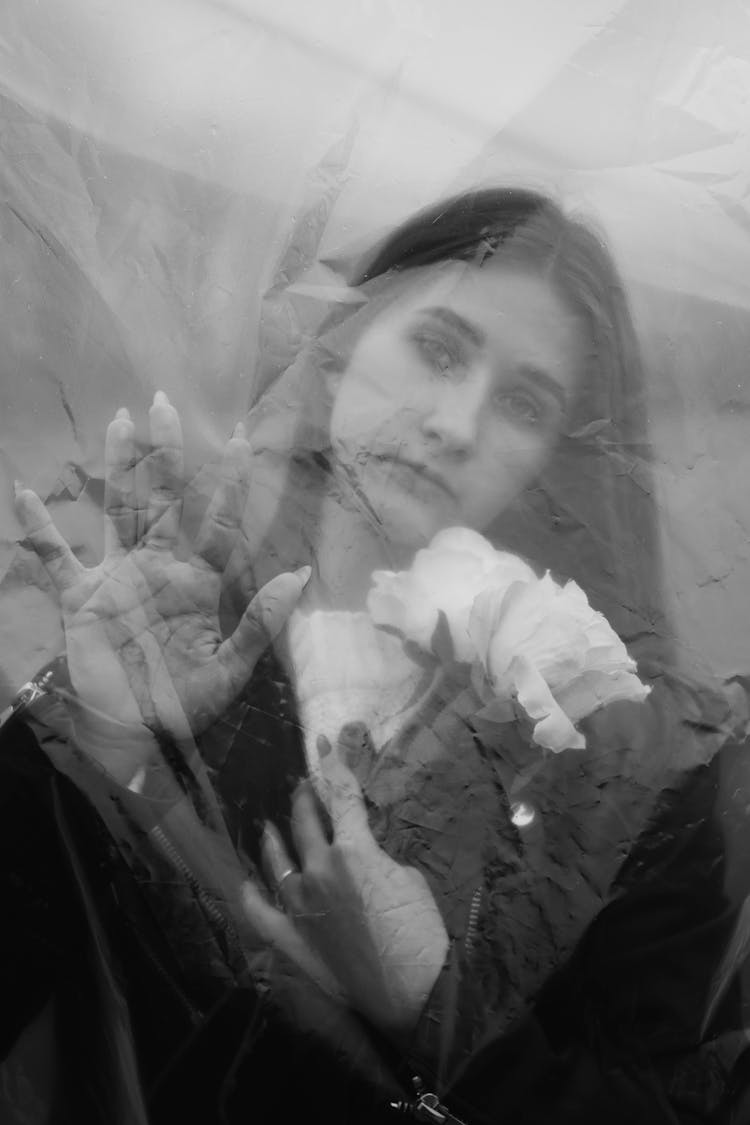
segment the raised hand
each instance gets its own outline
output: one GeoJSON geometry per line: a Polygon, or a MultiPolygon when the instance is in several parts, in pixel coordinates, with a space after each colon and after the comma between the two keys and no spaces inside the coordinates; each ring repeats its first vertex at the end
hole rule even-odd
{"type": "Polygon", "coordinates": [[[225,710],[252,673],[255,663],[294,607],[307,580],[306,570],[273,578],[253,599],[232,636],[222,638],[218,618],[221,579],[243,514],[249,481],[251,452],[241,426],[226,446],[219,485],[205,516],[192,556],[185,562],[174,555],[180,527],[182,488],[182,436],[178,414],[160,391],[150,410],[149,490],[144,503],[136,492],[134,425],[127,411],[120,410],[108,428],[105,449],[105,553],[101,564],[87,569],[77,560],[36,494],[23,488],[17,495],[16,509],[28,540],[47,570],[60,599],[70,675],[75,692],[74,719],[77,740],[120,782],[127,785],[154,749],[153,729],[164,729],[179,741],[201,731],[225,710]]]}
{"type": "Polygon", "coordinates": [[[327,807],[334,834],[330,841],[320,815],[320,806],[310,783],[305,783],[296,794],[293,806],[292,830],[300,868],[291,860],[275,827],[267,824],[264,841],[264,863],[286,914],[336,980],[351,1004],[387,1033],[408,1031],[418,1018],[446,958],[449,942],[443,920],[425,878],[418,870],[398,864],[381,849],[372,835],[359,783],[334,749],[323,738],[319,746],[327,807]]]}

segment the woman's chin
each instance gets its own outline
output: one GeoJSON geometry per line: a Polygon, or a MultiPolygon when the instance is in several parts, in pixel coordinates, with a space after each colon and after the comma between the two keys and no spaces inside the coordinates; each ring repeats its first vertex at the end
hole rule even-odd
{"type": "Polygon", "coordinates": [[[367,463],[366,471],[356,474],[358,487],[375,517],[373,528],[389,547],[414,551],[428,544],[438,531],[462,522],[459,506],[452,494],[443,486],[405,465],[376,459],[367,463]]]}
{"type": "Polygon", "coordinates": [[[443,528],[455,524],[457,519],[451,513],[428,506],[416,498],[407,495],[396,497],[384,497],[373,501],[372,505],[379,519],[380,531],[390,545],[415,551],[428,544],[437,532],[443,528]]]}

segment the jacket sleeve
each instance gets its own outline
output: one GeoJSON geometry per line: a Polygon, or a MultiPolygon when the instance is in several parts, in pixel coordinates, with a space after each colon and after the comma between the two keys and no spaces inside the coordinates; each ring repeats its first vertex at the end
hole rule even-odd
{"type": "Polygon", "coordinates": [[[668,794],[659,814],[620,870],[613,899],[586,931],[569,962],[546,983],[531,1008],[500,1036],[485,1035],[483,1042],[472,1042],[472,1027],[483,1003],[460,956],[454,955],[442,975],[420,1028],[421,1046],[435,1054],[437,1041],[449,1025],[455,1074],[445,1099],[458,1115],[473,1123],[515,1119],[535,1123],[672,1125],[714,1121],[727,1087],[721,1030],[734,1042],[741,1025],[739,1007],[731,988],[712,1027],[704,1029],[717,968],[725,952],[738,915],[725,892],[724,836],[718,800],[722,754],[691,772],[679,790],[668,794]]]}
{"type": "Polygon", "coordinates": [[[14,720],[4,729],[0,738],[0,898],[4,922],[0,928],[0,1055],[4,1058],[25,1029],[63,983],[71,978],[84,944],[84,925],[51,813],[52,791],[55,774],[26,726],[14,720]]]}

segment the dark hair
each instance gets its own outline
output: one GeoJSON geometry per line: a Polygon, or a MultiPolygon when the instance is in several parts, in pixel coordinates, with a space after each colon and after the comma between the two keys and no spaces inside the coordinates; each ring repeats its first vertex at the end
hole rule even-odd
{"type": "Polygon", "coordinates": [[[423,210],[402,224],[359,264],[349,283],[356,287],[390,271],[426,266],[449,260],[471,260],[494,253],[498,246],[522,226],[548,207],[557,212],[553,205],[538,193],[520,189],[498,188],[463,194],[423,210]]]}
{"type": "Polygon", "coordinates": [[[628,644],[637,645],[639,658],[663,660],[670,641],[663,602],[663,570],[646,419],[645,384],[641,356],[622,281],[607,249],[589,226],[569,217],[550,199],[532,190],[497,188],[465,193],[426,209],[396,228],[358,267],[351,282],[357,286],[381,276],[450,260],[468,261],[480,266],[489,258],[506,258],[532,266],[555,284],[588,326],[591,350],[569,426],[541,477],[502,515],[488,534],[500,545],[520,553],[559,576],[575,578],[628,644]]]}

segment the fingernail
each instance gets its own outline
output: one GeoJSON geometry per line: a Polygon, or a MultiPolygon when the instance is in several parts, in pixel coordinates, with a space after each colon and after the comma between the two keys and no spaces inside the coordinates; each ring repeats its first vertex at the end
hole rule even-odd
{"type": "Polygon", "coordinates": [[[127,408],[121,407],[116,411],[115,418],[116,420],[131,421],[131,417],[130,413],[127,408]]]}
{"type": "Polygon", "coordinates": [[[319,756],[322,758],[326,757],[331,753],[332,747],[331,743],[327,737],[321,734],[318,737],[316,744],[319,756]]]}
{"type": "Polygon", "coordinates": [[[340,730],[339,735],[339,741],[349,746],[361,746],[365,744],[369,738],[369,732],[365,723],[360,721],[347,722],[340,730]]]}
{"type": "Polygon", "coordinates": [[[282,849],[283,847],[278,831],[271,822],[267,821],[263,825],[262,840],[262,846],[271,865],[278,862],[283,853],[282,849]]]}
{"type": "Polygon", "coordinates": [[[368,727],[364,722],[354,721],[344,725],[339,732],[339,747],[345,761],[350,769],[354,769],[364,761],[366,756],[372,749],[371,737],[368,727]]]}
{"type": "Polygon", "coordinates": [[[160,390],[156,390],[153,401],[153,405],[168,406],[170,405],[169,400],[166,394],[160,390]]]}
{"type": "Polygon", "coordinates": [[[246,429],[244,423],[240,420],[235,426],[232,434],[232,438],[246,439],[246,429]]]}
{"type": "Polygon", "coordinates": [[[301,795],[308,792],[314,796],[314,787],[311,779],[308,775],[299,779],[295,785],[292,794],[292,798],[293,802],[301,795]]]}
{"type": "Polygon", "coordinates": [[[308,564],[297,569],[295,573],[301,581],[304,588],[310,580],[312,573],[312,567],[308,564]]]}
{"type": "Polygon", "coordinates": [[[14,496],[17,498],[24,489],[24,486],[20,480],[16,479],[13,483],[14,489],[14,496]]]}

